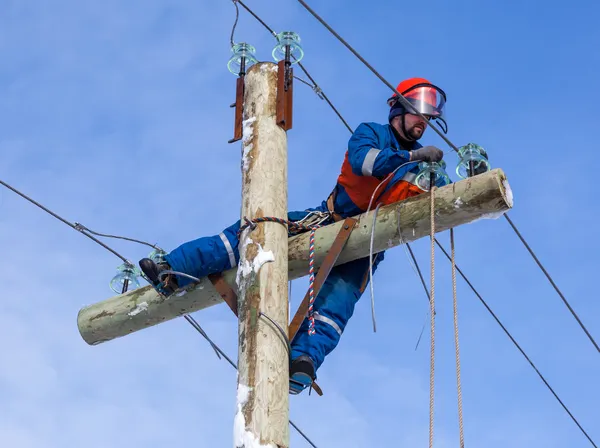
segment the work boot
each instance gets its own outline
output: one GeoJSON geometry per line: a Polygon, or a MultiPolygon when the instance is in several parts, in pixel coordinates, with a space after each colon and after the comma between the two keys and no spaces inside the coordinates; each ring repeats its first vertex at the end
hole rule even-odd
{"type": "Polygon", "coordinates": [[[297,395],[312,384],[316,377],[315,372],[314,363],[311,358],[305,355],[302,355],[291,362],[290,370],[289,393],[293,395],[297,395]]]}
{"type": "Polygon", "coordinates": [[[171,270],[171,267],[166,262],[157,264],[151,258],[144,258],[139,261],[139,265],[142,271],[157,289],[158,290],[166,295],[172,294],[178,287],[176,277],[173,275],[169,274],[164,277],[161,283],[159,275],[162,271],[171,270]]]}

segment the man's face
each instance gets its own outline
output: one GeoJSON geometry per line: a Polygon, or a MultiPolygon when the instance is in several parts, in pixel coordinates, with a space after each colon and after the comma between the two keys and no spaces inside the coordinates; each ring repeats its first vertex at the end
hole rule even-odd
{"type": "Polygon", "coordinates": [[[426,129],[428,125],[428,121],[415,114],[408,114],[408,113],[404,115],[404,123],[407,135],[405,135],[402,124],[402,117],[396,117],[393,124],[397,131],[404,137],[408,137],[409,140],[417,140],[421,138],[426,129]]]}

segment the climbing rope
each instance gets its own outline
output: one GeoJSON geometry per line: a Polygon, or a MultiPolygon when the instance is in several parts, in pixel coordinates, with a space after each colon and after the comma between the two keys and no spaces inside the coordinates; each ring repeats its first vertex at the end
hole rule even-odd
{"type": "Polygon", "coordinates": [[[455,341],[456,359],[457,392],[459,426],[460,448],[464,448],[464,429],[463,422],[462,399],[461,374],[460,361],[459,339],[458,322],[457,290],[456,279],[455,247],[454,238],[454,229],[450,228],[451,254],[452,276],[453,298],[454,332],[455,341]]]}
{"type": "MultiPolygon", "coordinates": [[[[549,391],[550,391],[557,401],[576,425],[584,436],[588,439],[594,448],[598,448],[598,446],[582,426],[554,389],[542,374],[535,364],[501,321],[461,269],[455,264],[458,273],[467,284],[485,308],[518,350],[536,373],[549,391]]],[[[436,238],[436,243],[442,251],[447,259],[451,261],[452,260],[451,256],[436,238]]]]}
{"type": "Polygon", "coordinates": [[[436,186],[432,181],[431,184],[431,205],[430,209],[431,219],[431,230],[430,234],[431,240],[431,283],[430,302],[431,336],[430,376],[430,413],[429,436],[429,448],[433,448],[434,424],[434,384],[435,362],[435,257],[435,192],[436,186]]]}
{"type": "Polygon", "coordinates": [[[314,302],[315,298],[314,293],[314,282],[315,278],[314,269],[315,245],[315,229],[311,229],[310,233],[309,246],[309,299],[308,312],[309,326],[308,335],[315,335],[314,310],[314,302]]]}
{"type": "MultiPolygon", "coordinates": [[[[325,100],[332,110],[337,116],[351,134],[355,131],[352,128],[344,118],[315,80],[301,62],[296,63],[304,73],[310,82],[296,76],[294,78],[310,87],[321,99],[325,100]]],[[[236,5],[239,4],[259,22],[272,36],[277,37],[277,33],[270,27],[251,9],[241,0],[232,0],[236,5]]],[[[416,268],[416,273],[419,277],[421,282],[424,286],[427,297],[429,296],[424,278],[419,267],[418,263],[409,243],[406,241],[405,245],[409,252],[406,254],[412,258],[412,262],[409,260],[416,268]]],[[[374,293],[372,285],[371,288],[372,316],[374,332],[376,328],[374,310],[374,293]]],[[[371,199],[367,212],[370,210],[374,196],[382,183],[389,179],[386,177],[375,190],[371,199]]],[[[372,267],[373,258],[371,253],[370,262],[370,282],[372,283],[372,267]]],[[[394,174],[401,167],[410,163],[414,163],[414,161],[402,165],[394,170],[394,174]]]]}

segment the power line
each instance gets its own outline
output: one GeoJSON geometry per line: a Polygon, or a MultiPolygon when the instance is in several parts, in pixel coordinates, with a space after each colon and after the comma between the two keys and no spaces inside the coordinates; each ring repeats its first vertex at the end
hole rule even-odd
{"type": "MultiPolygon", "coordinates": [[[[238,369],[237,365],[232,360],[208,335],[194,318],[188,314],[185,314],[184,317],[188,322],[211,346],[219,359],[224,358],[234,369],[238,369]]],[[[268,316],[261,312],[261,317],[264,317],[277,327],[288,347],[288,353],[291,353],[291,349],[285,331],[273,320],[268,316]]],[[[186,277],[198,283],[201,281],[199,278],[180,272],[169,270],[165,271],[162,271],[160,276],[162,277],[162,274],[171,274],[186,277]]],[[[296,430],[313,448],[317,448],[315,444],[301,431],[299,427],[290,420],[288,421],[296,430]]],[[[152,284],[149,279],[144,276],[145,280],[152,284]]]]}
{"type": "MultiPolygon", "coordinates": [[[[504,216],[545,275],[548,279],[566,306],[578,323],[598,352],[600,352],[600,347],[553,280],[550,275],[541,263],[531,248],[506,213],[504,216]]],[[[315,12],[302,0],[297,0],[366,66],[385,84],[395,92],[402,99],[401,94],[384,78],[350,45],[315,12]]],[[[340,113],[335,107],[302,64],[298,63],[305,74],[313,84],[311,87],[321,95],[351,133],[352,129],[340,113]]],[[[240,0],[232,0],[238,2],[272,34],[276,37],[276,34],[265,22],[240,0]]],[[[408,249],[417,269],[421,281],[429,298],[429,296],[424,278],[411,248],[407,243],[408,249]]],[[[435,127],[431,126],[442,139],[452,148],[456,151],[459,149],[435,127]]],[[[297,77],[303,83],[308,84],[307,82],[297,77]]],[[[411,109],[416,110],[412,105],[411,109]]]]}
{"type": "MultiPolygon", "coordinates": [[[[414,107],[382,76],[351,46],[322,18],[313,10],[308,6],[304,0],[298,0],[307,11],[312,15],[325,27],[344,45],[369,69],[387,86],[397,94],[399,99],[411,107],[421,118],[427,118],[414,107]]],[[[529,246],[519,232],[506,213],[505,217],[513,229],[517,234],[523,243],[551,283],[567,307],[595,347],[600,353],[600,348],[568,302],[539,261],[529,246]]],[[[444,135],[432,123],[431,126],[438,135],[453,149],[458,152],[458,148],[444,135]]]]}
{"type": "MultiPolygon", "coordinates": [[[[110,238],[117,238],[143,244],[156,248],[158,247],[140,240],[95,232],[78,223],[73,224],[0,179],[1,184],[62,222],[83,234],[128,264],[131,264],[127,259],[111,248],[88,233],[110,238]]],[[[527,360],[565,410],[592,444],[595,448],[596,445],[542,375],[516,341],[496,316],[462,272],[457,265],[457,270],[507,335],[527,360]]],[[[600,348],[559,289],[509,217],[505,213],[505,217],[515,232],[546,276],[565,304],[596,348],[600,353],[600,348]]],[[[298,1],[306,8],[369,68],[378,77],[402,99],[403,97],[369,64],[348,44],[301,0],[298,1]]],[[[312,89],[322,96],[351,133],[351,128],[300,62],[298,64],[313,83],[312,89]]],[[[215,345],[192,317],[185,315],[188,322],[201,334],[206,338],[217,353],[222,355],[233,367],[238,369],[228,356],[215,345]]],[[[236,19],[231,36],[231,42],[233,42],[233,34],[237,24],[239,11],[236,4],[239,3],[264,26],[274,35],[277,35],[255,14],[240,0],[232,0],[236,6],[236,19]]],[[[436,128],[431,126],[447,144],[457,151],[459,149],[436,128]]],[[[290,424],[314,447],[316,447],[290,419],[290,424]]],[[[437,240],[435,241],[449,259],[451,258],[437,240]]],[[[407,244],[419,272],[418,265],[410,248],[407,244]]],[[[425,279],[420,275],[423,285],[425,279]]],[[[300,80],[310,86],[306,81],[300,80]]]]}
{"type": "MultiPolygon", "coordinates": [[[[213,342],[207,334],[198,323],[192,316],[186,314],[184,317],[192,326],[199,333],[206,339],[216,352],[222,356],[233,368],[237,370],[238,368],[237,366],[225,352],[217,345],[213,342]]],[[[305,435],[295,423],[290,419],[289,422],[292,427],[314,448],[318,447],[313,443],[309,437],[305,435]]]]}
{"type": "MultiPolygon", "coordinates": [[[[345,46],[368,68],[387,86],[396,94],[404,106],[409,108],[422,118],[428,121],[426,117],[409,102],[405,99],[403,95],[394,88],[392,84],[391,84],[351,46],[323,19],[302,0],[298,0],[307,11],[312,15],[345,46]]],[[[459,152],[458,147],[453,144],[444,134],[444,133],[431,123],[430,126],[454,151],[459,152]]]]}
{"type": "Polygon", "coordinates": [[[99,240],[94,237],[90,234],[86,232],[85,228],[81,228],[65,219],[60,216],[31,198],[5,182],[0,179],[0,184],[1,184],[15,193],[38,207],[55,218],[86,236],[122,260],[125,264],[131,265],[131,263],[123,256],[99,240]]]}
{"type": "Polygon", "coordinates": [[[541,263],[536,255],[509,217],[505,214],[504,216],[518,237],[529,252],[539,267],[545,275],[565,305],[578,323],[598,352],[600,352],[600,347],[588,330],[563,294],[547,271],[541,263]]]}
{"type": "MultiPolygon", "coordinates": [[[[78,223],[73,224],[18,190],[0,179],[0,183],[4,186],[35,205],[44,211],[70,227],[86,236],[112,253],[123,260],[126,264],[131,264],[127,259],[114,250],[91,235],[87,233],[88,229],[84,226],[78,223]]],[[[194,318],[188,315],[184,315],[185,319],[207,340],[216,353],[224,358],[237,370],[237,366],[233,362],[211,339],[194,318]]],[[[124,239],[157,248],[157,247],[148,243],[139,240],[111,235],[101,234],[93,232],[101,236],[124,239]]],[[[313,448],[318,447],[301,431],[299,427],[290,420],[289,422],[296,430],[313,448]]],[[[144,276],[142,277],[148,281],[149,280],[144,276]]]]}
{"type": "MultiPolygon", "coordinates": [[[[298,65],[302,70],[305,75],[312,83],[312,85],[300,78],[296,78],[301,82],[310,86],[320,97],[324,99],[332,110],[338,117],[351,134],[354,132],[352,128],[333,104],[323,90],[319,86],[311,75],[301,62],[298,62],[298,65]]],[[[276,37],[277,35],[272,28],[267,25],[259,16],[240,0],[232,0],[237,3],[238,3],[260,23],[274,36],[276,37]]],[[[406,243],[407,248],[409,249],[410,255],[415,265],[418,275],[426,293],[428,300],[430,300],[429,293],[421,270],[410,245],[406,243]]]]}
{"type": "MultiPolygon", "coordinates": [[[[352,133],[353,131],[350,126],[330,100],[323,90],[319,87],[315,80],[301,62],[298,62],[298,65],[301,69],[305,75],[313,84],[312,88],[320,97],[326,101],[329,106],[334,112],[342,122],[348,130],[352,133]]],[[[238,3],[249,13],[271,34],[275,37],[277,37],[277,33],[270,27],[252,10],[244,3],[240,0],[232,0],[237,3],[238,3]]]]}
{"type": "MultiPolygon", "coordinates": [[[[567,413],[594,447],[598,448],[597,446],[588,434],[583,428],[578,421],[557,394],[528,356],[515,339],[499,319],[459,267],[455,264],[456,271],[457,271],[475,294],[487,310],[498,324],[525,358],[560,404],[567,413]]],[[[451,257],[437,239],[434,239],[438,246],[449,260],[452,261],[451,257]]]]}
{"type": "Polygon", "coordinates": [[[102,233],[96,232],[90,229],[81,223],[75,222],[75,226],[78,230],[82,231],[83,230],[92,234],[103,237],[110,238],[119,239],[137,243],[143,245],[151,247],[157,250],[161,250],[161,248],[156,245],[140,240],[132,238],[121,236],[102,233]]]}
{"type": "Polygon", "coordinates": [[[337,109],[329,99],[328,97],[318,85],[301,62],[298,62],[298,66],[301,68],[304,73],[314,85],[313,89],[319,92],[321,97],[327,102],[329,106],[342,122],[349,131],[352,133],[354,132],[348,123],[337,109]]]}
{"type": "Polygon", "coordinates": [[[409,252],[420,279],[425,292],[429,300],[430,300],[430,298],[429,291],[421,270],[419,266],[413,251],[411,247],[407,242],[406,245],[409,252]]]}
{"type": "Polygon", "coordinates": [[[276,37],[277,33],[271,28],[256,14],[244,3],[240,0],[233,0],[233,1],[238,3],[249,13],[264,27],[274,36],[276,37]]]}
{"type": "MultiPolygon", "coordinates": [[[[417,113],[421,118],[426,118],[414,107],[382,76],[351,46],[326,22],[313,10],[312,10],[304,0],[298,0],[307,11],[312,15],[326,28],[387,86],[397,94],[399,99],[417,113]]],[[[565,410],[592,444],[596,448],[596,445],[555,392],[516,341],[496,316],[491,309],[460,270],[457,265],[456,269],[469,285],[507,335],[527,360],[565,410]]],[[[562,294],[549,275],[512,222],[509,217],[505,214],[506,218],[525,246],[530,252],[540,267],[561,297],[561,298],[592,342],[596,348],[600,351],[596,343],[577,315],[562,294]]],[[[435,132],[453,149],[458,153],[458,147],[451,142],[437,127],[431,125],[435,132]]],[[[436,242],[451,261],[452,259],[436,239],[436,242]]]]}
{"type": "Polygon", "coordinates": [[[234,36],[236,28],[238,23],[239,17],[239,8],[236,0],[232,0],[236,10],[236,14],[234,24],[233,24],[230,36],[230,43],[231,47],[233,47],[235,42],[234,41],[234,36]]]}

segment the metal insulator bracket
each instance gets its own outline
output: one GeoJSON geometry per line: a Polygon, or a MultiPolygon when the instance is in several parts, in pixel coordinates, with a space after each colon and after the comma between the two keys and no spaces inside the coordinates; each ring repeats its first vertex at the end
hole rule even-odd
{"type": "Polygon", "coordinates": [[[287,131],[292,128],[293,92],[293,69],[287,61],[281,59],[278,63],[278,80],[276,104],[276,119],[278,126],[287,131]]]}
{"type": "Polygon", "coordinates": [[[244,91],[245,87],[244,76],[239,76],[236,81],[236,98],[235,102],[229,107],[235,108],[234,123],[234,134],[233,138],[228,141],[228,143],[233,143],[238,141],[242,139],[243,135],[243,111],[244,91]]]}

